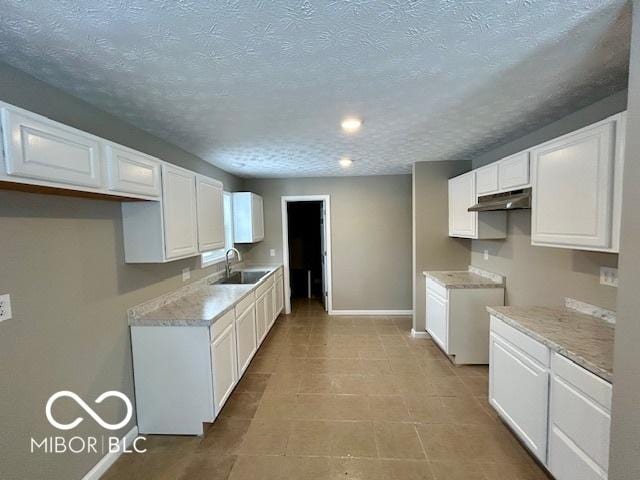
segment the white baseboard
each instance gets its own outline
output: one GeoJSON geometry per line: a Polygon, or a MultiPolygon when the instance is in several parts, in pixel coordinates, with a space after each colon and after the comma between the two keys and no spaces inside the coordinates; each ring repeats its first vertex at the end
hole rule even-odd
{"type": "Polygon", "coordinates": [[[81,480],[98,480],[120,456],[125,448],[129,448],[138,435],[138,426],[133,426],[120,441],[121,448],[116,452],[107,453],[81,480]]]}
{"type": "Polygon", "coordinates": [[[431,338],[427,331],[416,331],[416,330],[412,328],[411,331],[411,337],[416,338],[431,338]]]}
{"type": "Polygon", "coordinates": [[[413,310],[330,310],[328,315],[345,316],[396,316],[413,315],[413,310]]]}

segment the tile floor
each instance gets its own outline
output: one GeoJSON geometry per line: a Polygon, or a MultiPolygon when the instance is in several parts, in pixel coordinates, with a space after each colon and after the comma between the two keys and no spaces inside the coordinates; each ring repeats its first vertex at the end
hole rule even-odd
{"type": "Polygon", "coordinates": [[[454,367],[430,340],[412,339],[409,334],[412,323],[408,317],[327,317],[318,304],[304,301],[295,303],[293,314],[279,318],[219,417],[203,437],[150,436],[147,441],[148,453],[123,455],[103,478],[108,479],[149,479],[274,480],[278,479],[439,480],[535,480],[548,478],[493,413],[487,402],[487,367],[454,367]]]}

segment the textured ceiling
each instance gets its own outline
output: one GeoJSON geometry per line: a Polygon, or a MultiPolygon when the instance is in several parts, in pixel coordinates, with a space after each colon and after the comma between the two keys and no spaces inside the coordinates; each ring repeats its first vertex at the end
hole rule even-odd
{"type": "Polygon", "coordinates": [[[531,130],[626,86],[631,10],[624,0],[311,0],[294,1],[237,0],[112,0],[90,1],[46,0],[0,0],[0,59],[241,176],[298,176],[407,173],[414,161],[468,159],[507,139],[531,130]],[[340,132],[340,119],[349,114],[361,116],[365,122],[360,134],[349,136],[340,132]],[[349,170],[340,169],[337,160],[345,154],[355,161],[349,170]]]}

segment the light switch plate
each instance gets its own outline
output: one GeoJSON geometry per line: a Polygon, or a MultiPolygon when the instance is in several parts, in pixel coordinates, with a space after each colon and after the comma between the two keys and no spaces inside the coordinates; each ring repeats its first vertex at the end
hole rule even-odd
{"type": "Polygon", "coordinates": [[[276,251],[275,253],[275,249],[270,249],[270,255],[271,257],[275,257],[276,251]]]}
{"type": "Polygon", "coordinates": [[[12,318],[12,312],[10,300],[10,294],[5,294],[0,296],[0,321],[8,320],[12,318]]]}
{"type": "Polygon", "coordinates": [[[600,267],[600,284],[602,285],[609,286],[617,288],[618,286],[618,269],[611,267],[600,267]]]}
{"type": "Polygon", "coordinates": [[[184,282],[189,280],[190,278],[190,269],[187,267],[182,270],[182,281],[184,282]]]}

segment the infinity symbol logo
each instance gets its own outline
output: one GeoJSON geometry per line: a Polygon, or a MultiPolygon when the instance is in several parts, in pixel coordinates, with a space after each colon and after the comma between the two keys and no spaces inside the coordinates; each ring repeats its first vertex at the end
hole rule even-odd
{"type": "Polygon", "coordinates": [[[96,405],[102,403],[106,398],[115,397],[119,398],[125,403],[127,410],[125,418],[120,422],[116,424],[111,424],[105,421],[85,402],[76,394],[70,391],[59,391],[51,396],[47,402],[46,407],[46,416],[51,425],[61,430],[71,430],[80,424],[85,419],[82,417],[78,417],[70,423],[64,424],[57,422],[53,417],[51,410],[54,402],[61,397],[67,397],[72,399],[83,409],[102,427],[109,430],[117,430],[127,425],[132,416],[133,410],[131,402],[126,395],[118,391],[107,391],[100,395],[95,401],[96,405]]]}

